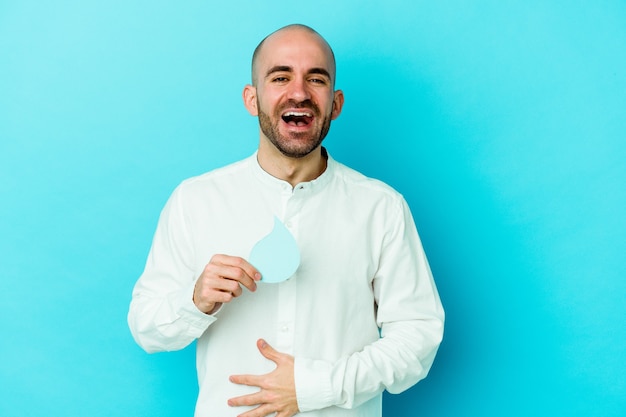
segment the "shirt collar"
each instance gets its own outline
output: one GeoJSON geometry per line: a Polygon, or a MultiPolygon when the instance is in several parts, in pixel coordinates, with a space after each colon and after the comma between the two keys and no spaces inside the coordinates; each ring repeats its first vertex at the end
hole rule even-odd
{"type": "Polygon", "coordinates": [[[249,158],[251,168],[255,177],[267,186],[285,191],[295,192],[297,190],[310,190],[310,191],[322,189],[331,180],[335,173],[336,169],[336,162],[328,153],[326,149],[322,146],[322,154],[327,160],[327,165],[325,171],[318,177],[310,181],[300,183],[293,187],[286,181],[273,176],[265,171],[259,164],[257,156],[258,150],[249,158]]]}

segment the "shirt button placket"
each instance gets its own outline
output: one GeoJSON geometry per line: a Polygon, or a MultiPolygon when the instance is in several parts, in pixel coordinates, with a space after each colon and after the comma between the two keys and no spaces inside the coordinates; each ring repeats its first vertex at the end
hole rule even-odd
{"type": "MultiPolygon", "coordinates": [[[[291,278],[286,281],[279,284],[278,295],[278,313],[277,338],[277,350],[287,353],[293,354],[296,306],[297,272],[291,278]]],[[[298,212],[297,199],[293,195],[285,202],[284,219],[284,223],[287,228],[297,240],[297,230],[298,222],[297,216],[298,212]]]]}

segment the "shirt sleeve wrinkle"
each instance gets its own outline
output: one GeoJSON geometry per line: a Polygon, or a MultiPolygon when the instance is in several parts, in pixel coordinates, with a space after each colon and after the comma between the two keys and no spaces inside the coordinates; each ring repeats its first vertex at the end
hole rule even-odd
{"type": "Polygon", "coordinates": [[[334,363],[310,359],[296,359],[297,364],[295,373],[298,403],[302,412],[328,407],[333,405],[343,408],[354,408],[369,400],[386,389],[391,393],[399,393],[409,388],[426,376],[433,362],[436,350],[441,340],[440,322],[434,320],[428,323],[415,321],[386,324],[384,337],[353,354],[334,363]]]}

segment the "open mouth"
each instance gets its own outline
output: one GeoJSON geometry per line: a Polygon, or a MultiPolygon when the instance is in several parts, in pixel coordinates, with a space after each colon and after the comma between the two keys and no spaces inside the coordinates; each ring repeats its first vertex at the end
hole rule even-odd
{"type": "Polygon", "coordinates": [[[291,126],[302,127],[307,126],[312,123],[314,117],[312,113],[308,111],[287,111],[281,116],[284,122],[291,126]]]}

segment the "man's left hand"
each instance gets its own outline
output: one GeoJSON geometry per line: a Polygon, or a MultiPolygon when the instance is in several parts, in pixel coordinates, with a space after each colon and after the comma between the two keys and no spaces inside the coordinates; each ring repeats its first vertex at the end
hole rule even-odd
{"type": "Polygon", "coordinates": [[[231,406],[259,406],[239,416],[240,417],[264,417],[276,413],[276,417],[291,417],[299,412],[296,395],[294,377],[294,358],[290,355],[278,352],[260,338],[257,342],[257,347],[264,357],[276,363],[276,368],[270,373],[263,375],[234,375],[230,377],[230,381],[237,384],[260,387],[259,392],[230,399],[227,403],[231,406]]]}

